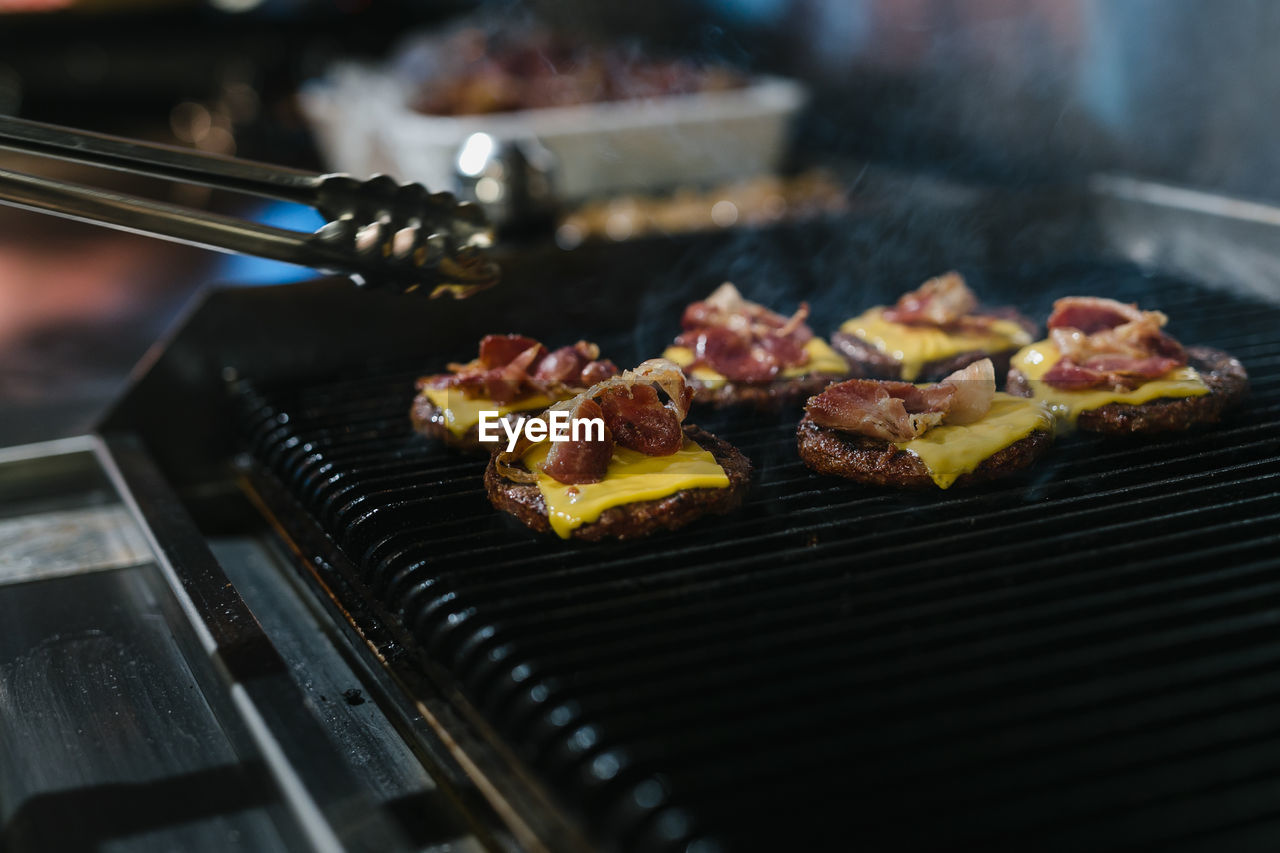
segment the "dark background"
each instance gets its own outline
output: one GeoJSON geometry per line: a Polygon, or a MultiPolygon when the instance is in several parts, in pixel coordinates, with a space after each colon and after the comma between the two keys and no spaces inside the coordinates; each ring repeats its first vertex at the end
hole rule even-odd
{"type": "Polygon", "coordinates": [[[471,12],[501,21],[532,13],[562,29],[596,36],[637,39],[651,48],[717,56],[750,68],[792,74],[810,82],[819,94],[799,137],[801,151],[866,157],[988,180],[1017,181],[1074,178],[1093,170],[1122,170],[1246,196],[1280,199],[1280,148],[1274,144],[1280,98],[1280,6],[1267,0],[838,0],[671,0],[620,4],[570,0],[521,3],[411,2],[407,0],[236,0],[86,3],[67,11],[5,15],[0,18],[0,111],[82,127],[163,127],[175,103],[216,101],[229,85],[248,84],[260,95],[263,111],[237,122],[236,141],[239,154],[297,161],[306,157],[305,133],[285,103],[300,80],[319,74],[334,56],[382,56],[408,33],[471,12]],[[250,3],[238,15],[221,9],[250,3]]]}

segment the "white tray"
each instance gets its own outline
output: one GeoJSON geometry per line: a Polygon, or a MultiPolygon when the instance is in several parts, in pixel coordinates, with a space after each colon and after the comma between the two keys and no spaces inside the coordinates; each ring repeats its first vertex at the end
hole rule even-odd
{"type": "Polygon", "coordinates": [[[385,171],[404,181],[420,181],[432,190],[455,189],[453,159],[461,143],[474,132],[485,132],[503,141],[535,138],[556,156],[555,191],[562,199],[572,200],[605,193],[720,181],[774,171],[785,152],[789,121],[805,101],[805,90],[792,80],[760,77],[738,90],[474,116],[426,116],[408,108],[409,90],[386,73],[350,65],[335,68],[325,80],[311,82],[300,94],[301,108],[314,129],[320,150],[333,169],[362,177],[385,171]]]}

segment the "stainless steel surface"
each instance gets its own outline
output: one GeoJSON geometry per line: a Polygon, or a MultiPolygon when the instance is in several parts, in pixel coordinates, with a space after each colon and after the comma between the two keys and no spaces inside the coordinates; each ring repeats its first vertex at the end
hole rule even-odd
{"type": "Polygon", "coordinates": [[[283,557],[274,550],[268,540],[255,536],[231,536],[211,538],[210,548],[287,663],[292,677],[304,692],[336,750],[345,757],[373,800],[396,817],[415,849],[433,853],[478,853],[485,848],[461,819],[456,806],[429,775],[385,713],[365,672],[355,669],[339,649],[347,647],[339,634],[346,626],[324,613],[313,592],[301,585],[283,557]]]}
{"type": "Polygon", "coordinates": [[[150,555],[139,531],[120,505],[38,513],[22,517],[0,520],[0,582],[39,579],[82,571],[128,567],[149,561],[150,555]]]}
{"type": "Polygon", "coordinates": [[[124,449],[113,456],[95,436],[0,450],[0,641],[0,843],[0,850],[357,850],[477,853],[484,849],[385,712],[366,670],[346,663],[349,648],[338,627],[264,538],[249,535],[218,537],[209,543],[219,563],[201,566],[196,556],[205,540],[180,524],[185,515],[176,502],[156,498],[143,466],[124,449]]]}
{"type": "Polygon", "coordinates": [[[480,207],[458,202],[450,193],[432,193],[419,184],[400,184],[385,175],[362,181],[343,175],[319,175],[36,123],[0,116],[0,148],[297,202],[313,206],[330,220],[314,234],[305,234],[65,181],[0,169],[0,201],[14,206],[220,251],[242,253],[329,271],[345,272],[371,283],[389,282],[407,290],[461,296],[496,283],[499,270],[486,254],[492,238],[480,207]]]}
{"type": "Polygon", "coordinates": [[[407,840],[386,814],[376,806],[340,755],[333,750],[308,700],[290,676],[287,666],[213,556],[204,540],[144,450],[129,436],[110,436],[97,449],[100,462],[149,540],[158,565],[192,630],[194,642],[183,649],[187,658],[207,660],[218,678],[203,685],[207,694],[228,696],[237,720],[247,729],[308,844],[315,850],[390,851],[410,849],[407,840]]]}
{"type": "Polygon", "coordinates": [[[103,571],[0,587],[0,607],[23,618],[6,618],[0,628],[0,712],[7,723],[0,730],[0,753],[5,756],[0,784],[5,850],[100,849],[125,850],[289,850],[271,815],[280,803],[261,761],[241,755],[201,694],[189,664],[177,650],[167,616],[166,587],[154,563],[127,569],[103,571]]]}
{"type": "Polygon", "coordinates": [[[94,457],[94,443],[87,435],[0,449],[0,519],[14,521],[38,514],[95,507],[113,507],[119,504],[118,496],[94,457]]]}
{"type": "Polygon", "coordinates": [[[1118,175],[1099,175],[1090,180],[1098,224],[1113,250],[1143,266],[1175,270],[1217,287],[1223,287],[1275,301],[1280,294],[1280,206],[1256,202],[1118,175]]]}
{"type": "Polygon", "coordinates": [[[352,564],[340,553],[332,552],[327,539],[317,528],[295,536],[286,531],[284,522],[264,502],[280,496],[279,487],[245,469],[244,487],[290,551],[297,575],[336,631],[352,668],[362,673],[404,738],[427,765],[440,786],[448,789],[490,848],[506,852],[584,851],[592,849],[577,827],[531,776],[507,745],[503,744],[443,669],[420,653],[412,639],[406,637],[397,618],[365,597],[367,593],[352,576],[352,564]]]}
{"type": "Polygon", "coordinates": [[[5,809],[6,849],[56,849],[118,843],[132,849],[228,849],[244,839],[248,849],[411,850],[384,811],[377,809],[330,746],[271,644],[216,566],[198,565],[199,534],[185,540],[178,502],[164,499],[160,534],[141,518],[131,480],[144,492],[153,487],[141,462],[114,459],[98,439],[85,438],[31,451],[5,451],[0,469],[0,501],[8,524],[44,525],[57,512],[65,538],[47,536],[0,583],[0,605],[8,616],[0,627],[0,703],[6,723],[0,808],[5,809]],[[145,549],[145,563],[120,569],[122,541],[135,558],[145,549]],[[215,606],[220,623],[213,628],[190,617],[215,606]],[[109,538],[102,529],[109,517],[122,526],[109,538]],[[21,491],[30,492],[32,513],[22,513],[21,491]]]}
{"type": "Polygon", "coordinates": [[[343,660],[333,629],[281,561],[255,536],[225,537],[213,541],[220,563],[200,565],[203,537],[180,524],[185,515],[176,502],[156,498],[145,468],[120,439],[114,455],[95,437],[0,450],[0,535],[13,534],[0,549],[0,708],[0,850],[357,850],[479,853],[483,849],[375,699],[378,690],[343,660]]]}
{"type": "Polygon", "coordinates": [[[192,629],[174,618],[177,606],[136,523],[117,496],[102,493],[103,476],[85,440],[38,448],[43,455],[0,452],[0,483],[42,483],[50,487],[31,504],[42,508],[54,502],[69,508],[20,516],[11,502],[5,525],[42,531],[21,543],[21,560],[8,548],[0,570],[0,729],[0,847],[11,851],[70,849],[129,850],[289,850],[297,833],[281,827],[284,809],[264,766],[240,727],[225,725],[197,685],[210,661],[183,657],[180,646],[192,629]]]}

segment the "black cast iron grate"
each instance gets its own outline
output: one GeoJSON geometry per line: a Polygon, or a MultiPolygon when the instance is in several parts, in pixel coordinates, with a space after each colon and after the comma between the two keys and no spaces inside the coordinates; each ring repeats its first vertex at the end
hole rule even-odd
{"type": "MultiPolygon", "coordinates": [[[[792,849],[817,839],[839,838],[848,849],[1111,849],[1274,849],[1280,825],[1280,309],[1174,280],[1103,268],[1091,271],[1089,290],[1161,307],[1184,342],[1217,345],[1242,358],[1254,388],[1246,407],[1220,429],[1148,442],[1072,436],[1042,465],[1019,478],[976,489],[927,494],[884,492],[810,474],[796,459],[792,418],[694,417],[750,455],[758,472],[749,503],[741,512],[645,543],[581,545],[536,536],[488,506],[479,478],[484,465],[412,434],[406,415],[416,371],[357,376],[242,394],[245,434],[253,453],[361,569],[366,583],[535,771],[605,844],[630,849],[792,849]]],[[[1073,275],[1038,277],[1032,311],[1081,288],[1073,275]]]]}

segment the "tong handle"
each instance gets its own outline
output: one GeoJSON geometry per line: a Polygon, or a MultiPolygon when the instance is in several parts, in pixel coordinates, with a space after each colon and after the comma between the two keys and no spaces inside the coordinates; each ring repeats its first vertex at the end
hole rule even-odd
{"type": "Polygon", "coordinates": [[[338,245],[330,245],[301,233],[211,213],[193,211],[179,206],[101,190],[54,179],[38,177],[0,169],[0,195],[12,206],[198,246],[219,251],[230,251],[323,269],[350,268],[349,259],[338,245]]]}
{"type": "Polygon", "coordinates": [[[419,184],[401,184],[386,175],[360,181],[345,175],[325,175],[0,116],[0,148],[298,203],[314,207],[330,221],[314,234],[305,234],[62,181],[0,169],[0,202],[56,215],[217,250],[249,254],[330,271],[352,272],[364,281],[390,280],[409,292],[425,286],[431,296],[446,292],[459,297],[496,283],[499,270],[486,254],[493,238],[480,207],[458,201],[449,193],[431,193],[419,184]]]}
{"type": "Polygon", "coordinates": [[[134,141],[108,135],[56,126],[0,115],[0,148],[8,149],[96,166],[215,187],[314,206],[322,177],[306,171],[226,157],[172,146],[134,141]]]}

